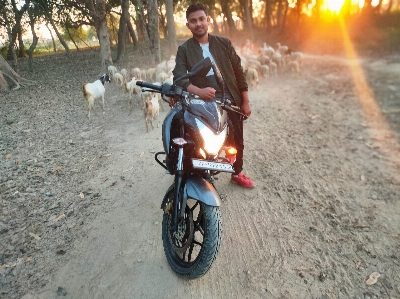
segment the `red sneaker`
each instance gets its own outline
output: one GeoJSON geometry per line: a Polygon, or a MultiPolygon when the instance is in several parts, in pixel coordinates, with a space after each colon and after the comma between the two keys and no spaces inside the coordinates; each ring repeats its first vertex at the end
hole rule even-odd
{"type": "Polygon", "coordinates": [[[240,172],[237,176],[233,175],[231,177],[231,181],[235,183],[244,188],[253,188],[255,185],[253,181],[242,173],[240,172]]]}

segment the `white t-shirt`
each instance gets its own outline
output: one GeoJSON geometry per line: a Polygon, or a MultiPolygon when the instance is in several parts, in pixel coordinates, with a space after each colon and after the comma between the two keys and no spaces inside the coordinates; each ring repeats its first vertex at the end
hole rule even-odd
{"type": "MultiPolygon", "coordinates": [[[[209,47],[209,43],[201,44],[200,42],[200,45],[202,49],[203,54],[203,58],[205,58],[209,57],[214,64],[215,62],[215,60],[210,52],[209,47]]],[[[214,72],[212,68],[211,68],[209,72],[208,71],[207,76],[214,75],[214,72]]]]}

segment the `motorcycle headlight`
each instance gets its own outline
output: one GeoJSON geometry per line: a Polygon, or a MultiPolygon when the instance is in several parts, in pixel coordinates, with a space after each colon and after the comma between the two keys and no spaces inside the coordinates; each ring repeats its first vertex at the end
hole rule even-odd
{"type": "Polygon", "coordinates": [[[217,155],[224,143],[227,133],[227,129],[226,126],[222,132],[218,134],[214,134],[212,130],[210,129],[196,118],[196,123],[204,142],[204,150],[210,155],[217,155]]]}

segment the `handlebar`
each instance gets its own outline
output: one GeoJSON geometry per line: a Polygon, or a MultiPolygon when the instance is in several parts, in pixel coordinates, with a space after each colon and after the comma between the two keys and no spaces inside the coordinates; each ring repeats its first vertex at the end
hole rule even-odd
{"type": "Polygon", "coordinates": [[[136,85],[137,85],[141,87],[149,88],[160,92],[162,91],[162,86],[152,84],[147,82],[141,81],[136,81],[136,85]]]}
{"type": "MultiPolygon", "coordinates": [[[[175,85],[163,84],[161,86],[152,84],[148,82],[141,81],[137,81],[136,84],[137,86],[148,88],[161,93],[163,95],[170,97],[183,99],[184,98],[184,94],[188,95],[188,93],[183,91],[181,87],[175,85]]],[[[223,99],[222,101],[220,100],[216,100],[216,103],[222,107],[220,108],[227,110],[240,114],[243,117],[244,121],[248,117],[242,113],[240,107],[233,105],[229,99],[223,99]]],[[[188,101],[186,105],[188,105],[188,101]]]]}

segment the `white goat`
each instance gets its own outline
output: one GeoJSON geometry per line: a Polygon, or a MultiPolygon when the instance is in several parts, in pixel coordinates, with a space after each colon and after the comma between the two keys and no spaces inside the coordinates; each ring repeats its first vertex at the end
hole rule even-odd
{"type": "Polygon", "coordinates": [[[90,110],[92,110],[96,115],[94,108],[94,100],[99,98],[101,97],[102,98],[103,110],[104,112],[104,96],[105,90],[104,83],[107,82],[111,82],[111,81],[108,74],[103,74],[100,78],[100,79],[92,83],[89,83],[83,82],[81,88],[84,99],[88,102],[88,117],[90,120],[90,110]]]}
{"type": "Polygon", "coordinates": [[[132,78],[144,79],[142,78],[141,77],[141,72],[140,68],[134,68],[131,70],[131,74],[132,78]]]}
{"type": "Polygon", "coordinates": [[[275,77],[277,77],[277,68],[278,68],[276,63],[272,61],[270,61],[269,66],[270,70],[270,74],[274,76],[275,77]]]}
{"type": "Polygon", "coordinates": [[[125,81],[124,76],[120,73],[115,73],[114,76],[114,81],[118,87],[119,86],[121,89],[123,86],[125,81]]]}
{"type": "Polygon", "coordinates": [[[156,76],[157,70],[156,68],[149,68],[147,71],[147,80],[149,80],[153,82],[156,80],[156,76]]]}
{"type": "Polygon", "coordinates": [[[301,52],[294,52],[289,49],[288,54],[289,59],[293,61],[298,61],[300,67],[301,67],[303,62],[304,56],[305,55],[301,52]]]}
{"type": "Polygon", "coordinates": [[[260,72],[263,78],[267,78],[269,77],[270,69],[269,71],[269,66],[264,64],[262,66],[261,64],[260,71],[260,72]]]}
{"type": "Polygon", "coordinates": [[[117,68],[115,66],[111,65],[109,65],[108,68],[108,72],[110,79],[113,79],[115,73],[117,73],[117,68]]]}
{"type": "Polygon", "coordinates": [[[248,68],[246,75],[246,79],[247,83],[248,84],[250,88],[252,88],[256,87],[258,91],[259,87],[259,79],[257,70],[254,68],[248,68]]]}
{"type": "Polygon", "coordinates": [[[289,48],[287,47],[289,46],[282,46],[278,41],[277,46],[277,51],[278,51],[283,55],[285,55],[287,52],[289,48]]]}
{"type": "Polygon", "coordinates": [[[291,61],[287,64],[287,68],[288,70],[293,72],[297,75],[300,75],[300,66],[298,61],[297,60],[293,60],[291,61]]]}
{"type": "Polygon", "coordinates": [[[128,71],[125,69],[121,69],[120,72],[123,76],[124,80],[123,83],[127,82],[128,80],[128,71]]]}
{"type": "Polygon", "coordinates": [[[146,69],[142,69],[140,73],[139,79],[140,78],[143,80],[147,80],[147,71],[146,69]]]}
{"type": "Polygon", "coordinates": [[[131,114],[132,108],[132,97],[135,97],[137,102],[138,107],[142,96],[141,87],[137,86],[136,83],[138,81],[134,76],[131,80],[131,81],[125,83],[124,85],[125,89],[125,93],[128,93],[129,95],[129,115],[131,114]]]}

